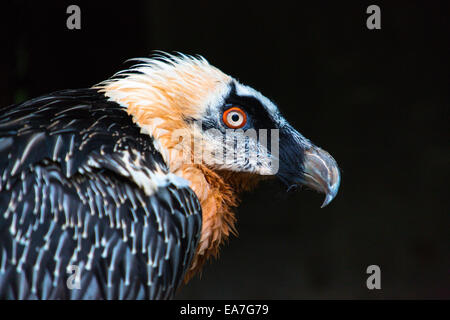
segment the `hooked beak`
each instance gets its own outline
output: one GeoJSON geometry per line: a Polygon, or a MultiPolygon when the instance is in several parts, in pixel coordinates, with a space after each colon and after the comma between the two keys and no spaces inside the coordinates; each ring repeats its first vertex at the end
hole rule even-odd
{"type": "Polygon", "coordinates": [[[336,162],[329,153],[318,147],[314,146],[305,151],[304,166],[304,174],[302,180],[302,184],[310,188],[325,194],[326,196],[321,208],[327,206],[334,198],[338,191],[340,183],[340,172],[336,162]]]}

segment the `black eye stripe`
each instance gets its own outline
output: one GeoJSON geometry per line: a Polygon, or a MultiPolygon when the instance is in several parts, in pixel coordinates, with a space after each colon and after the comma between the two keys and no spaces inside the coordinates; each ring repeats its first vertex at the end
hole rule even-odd
{"type": "Polygon", "coordinates": [[[235,84],[233,83],[229,94],[227,98],[225,99],[225,103],[222,112],[223,112],[233,106],[237,106],[243,109],[247,114],[252,125],[253,129],[271,129],[277,127],[275,122],[269,114],[265,107],[261,103],[257,98],[250,96],[241,96],[237,94],[235,84]]]}

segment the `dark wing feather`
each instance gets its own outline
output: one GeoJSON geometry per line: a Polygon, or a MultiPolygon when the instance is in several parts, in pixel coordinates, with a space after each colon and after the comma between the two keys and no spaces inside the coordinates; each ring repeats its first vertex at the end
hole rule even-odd
{"type": "Polygon", "coordinates": [[[171,298],[180,284],[195,252],[201,228],[201,209],[197,198],[189,187],[169,178],[163,183],[159,183],[151,195],[137,185],[129,171],[145,168],[152,172],[158,170],[170,175],[160,153],[155,148],[151,137],[141,134],[140,130],[118,104],[106,100],[104,96],[91,89],[61,92],[0,110],[0,299],[160,299],[171,298]],[[74,272],[81,276],[80,289],[76,285],[74,272]],[[130,156],[135,167],[131,168],[123,154],[130,156]]]}

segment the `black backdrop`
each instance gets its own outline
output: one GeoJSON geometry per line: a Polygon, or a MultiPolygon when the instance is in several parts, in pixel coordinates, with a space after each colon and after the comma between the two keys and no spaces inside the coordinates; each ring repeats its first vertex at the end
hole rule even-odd
{"type": "Polygon", "coordinates": [[[156,49],[202,55],[225,72],[258,89],[275,101],[290,122],[302,133],[334,156],[342,169],[342,185],[339,194],[329,207],[320,210],[322,196],[305,190],[289,196],[277,183],[267,183],[244,197],[237,214],[239,237],[231,239],[223,249],[219,260],[207,265],[201,277],[197,277],[179,292],[179,298],[450,298],[450,288],[448,172],[449,74],[449,4],[445,1],[376,1],[367,4],[360,1],[314,1],[295,5],[278,1],[258,2],[163,1],[153,2],[14,1],[1,3],[0,104],[5,105],[60,89],[87,87],[99,82],[124,67],[123,62],[128,58],[146,56],[156,49]],[[382,274],[382,290],[369,291],[366,287],[366,267],[372,264],[380,265],[382,274]],[[66,7],[77,3],[81,8],[81,31],[66,30],[66,7]],[[378,4],[381,8],[382,30],[366,29],[366,9],[369,4],[378,4]]]}

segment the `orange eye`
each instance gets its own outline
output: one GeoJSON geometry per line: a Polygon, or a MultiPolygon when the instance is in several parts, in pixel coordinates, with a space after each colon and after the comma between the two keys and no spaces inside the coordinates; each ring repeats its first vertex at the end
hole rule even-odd
{"type": "Polygon", "coordinates": [[[230,128],[234,129],[238,129],[244,127],[247,122],[247,118],[246,114],[241,108],[237,107],[232,107],[224,112],[223,115],[223,122],[230,128]]]}

